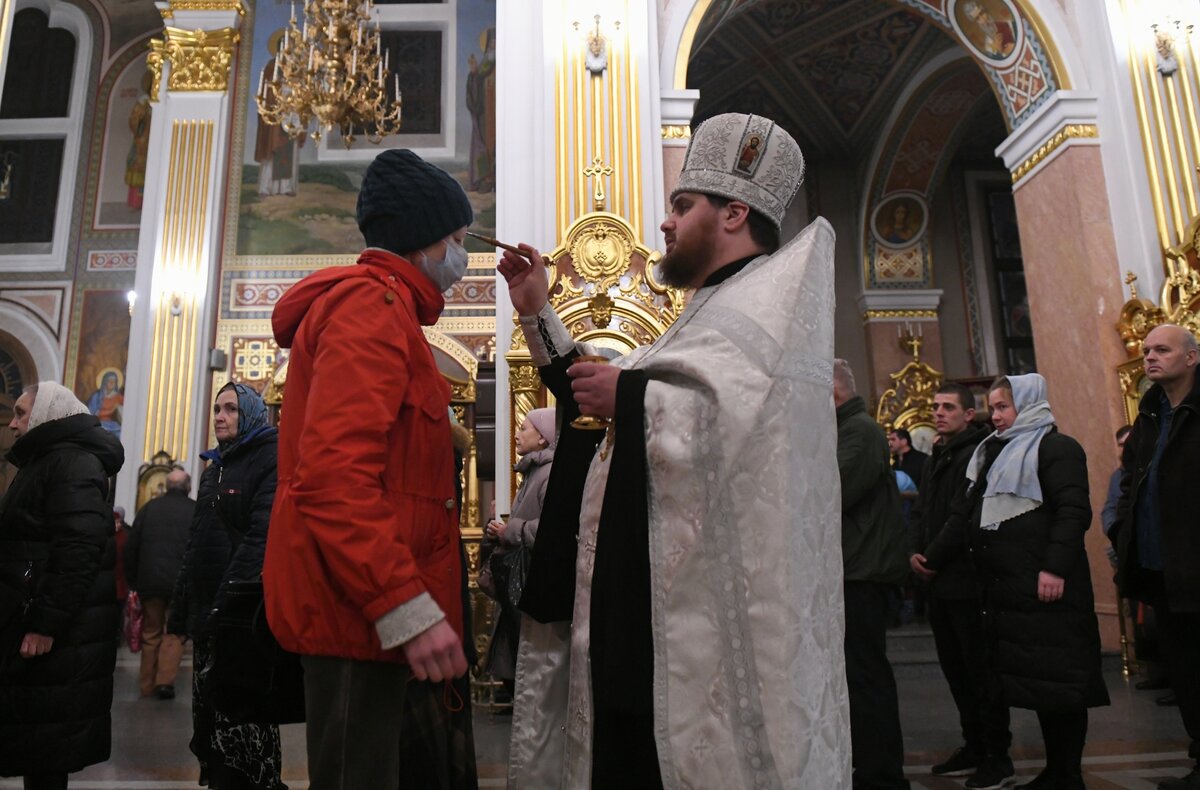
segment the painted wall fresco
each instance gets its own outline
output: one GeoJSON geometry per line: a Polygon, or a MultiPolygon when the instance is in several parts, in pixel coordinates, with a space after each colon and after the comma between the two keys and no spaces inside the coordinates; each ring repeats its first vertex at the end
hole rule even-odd
{"type": "MultiPolygon", "coordinates": [[[[453,0],[452,18],[432,35],[428,25],[419,21],[399,23],[399,28],[384,27],[384,46],[391,49],[392,71],[399,75],[404,98],[404,130],[376,146],[363,142],[356,143],[347,162],[340,140],[330,139],[327,152],[311,140],[295,140],[260,119],[253,94],[261,77],[269,78],[273,69],[273,51],[292,10],[289,4],[276,0],[261,0],[255,12],[241,175],[236,253],[243,256],[348,254],[360,249],[363,242],[355,221],[356,194],[367,164],[381,150],[392,146],[439,151],[424,156],[450,172],[464,187],[476,212],[475,227],[489,231],[495,226],[495,0],[453,0]],[[454,108],[440,106],[443,79],[452,78],[454,108]]],[[[474,242],[468,242],[469,250],[485,251],[474,242]]]]}
{"type": "Polygon", "coordinates": [[[125,291],[96,289],[85,292],[83,296],[79,335],[79,349],[73,384],[73,392],[101,421],[104,428],[120,436],[124,398],[124,383],[130,332],[130,319],[125,291]]]}
{"type": "Polygon", "coordinates": [[[104,150],[100,173],[94,225],[97,229],[139,227],[145,180],[150,123],[153,107],[149,100],[150,75],[139,57],[128,65],[117,79],[110,97],[105,125],[104,150]]]}

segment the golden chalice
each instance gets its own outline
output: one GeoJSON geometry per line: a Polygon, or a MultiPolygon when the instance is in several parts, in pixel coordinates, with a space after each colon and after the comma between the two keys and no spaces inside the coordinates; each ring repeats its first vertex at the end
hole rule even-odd
{"type": "MultiPolygon", "coordinates": [[[[607,430],[611,422],[609,418],[586,414],[582,414],[570,423],[572,427],[583,430],[607,430]]],[[[606,357],[598,355],[581,355],[573,360],[572,365],[582,362],[601,364],[609,364],[610,360],[606,357]]]]}

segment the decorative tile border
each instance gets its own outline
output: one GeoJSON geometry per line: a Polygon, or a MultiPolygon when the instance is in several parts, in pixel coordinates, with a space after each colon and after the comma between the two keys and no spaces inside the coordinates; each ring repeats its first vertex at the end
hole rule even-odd
{"type": "Polygon", "coordinates": [[[137,250],[104,250],[102,251],[89,251],[87,259],[86,270],[90,272],[109,271],[136,271],[138,257],[137,250]]]}

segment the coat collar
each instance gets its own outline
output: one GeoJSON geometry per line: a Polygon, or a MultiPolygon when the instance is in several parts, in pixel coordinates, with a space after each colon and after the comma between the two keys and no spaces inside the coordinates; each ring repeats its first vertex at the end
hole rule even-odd
{"type": "MultiPolygon", "coordinates": [[[[1139,412],[1153,416],[1158,414],[1161,402],[1165,394],[1163,387],[1155,382],[1139,400],[1139,412]]],[[[1200,365],[1194,375],[1193,388],[1177,408],[1188,408],[1192,410],[1200,410],[1200,365]]]]}
{"type": "Polygon", "coordinates": [[[839,424],[850,417],[860,413],[866,413],[866,405],[864,399],[860,396],[856,395],[844,403],[836,408],[836,419],[839,424]]]}
{"type": "Polygon", "coordinates": [[[429,326],[436,324],[445,306],[444,297],[433,283],[405,258],[385,250],[373,247],[365,249],[360,255],[357,263],[368,268],[375,277],[386,284],[397,280],[404,283],[412,293],[418,318],[422,325],[429,326]]]}

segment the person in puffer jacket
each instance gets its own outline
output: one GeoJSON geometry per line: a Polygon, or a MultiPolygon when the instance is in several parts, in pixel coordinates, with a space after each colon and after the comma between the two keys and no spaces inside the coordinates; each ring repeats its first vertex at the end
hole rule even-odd
{"type": "Polygon", "coordinates": [[[193,695],[193,735],[189,746],[200,762],[201,784],[207,782],[211,790],[287,790],[281,779],[281,743],[276,724],[232,723],[213,703],[209,679],[213,659],[211,614],[223,605],[223,592],[231,582],[251,582],[260,578],[276,486],[277,430],[268,424],[267,409],[260,395],[245,385],[232,382],[219,389],[214,406],[213,427],[219,446],[200,455],[210,463],[201,475],[188,545],[175,587],[168,619],[167,632],[193,639],[194,651],[193,695]]]}
{"type": "MultiPolygon", "coordinates": [[[[983,586],[982,604],[988,660],[1000,678],[1007,705],[1037,711],[1045,745],[1046,767],[1026,788],[1033,790],[1083,790],[1081,761],[1088,723],[1088,708],[1110,704],[1101,671],[1099,634],[1084,536],[1091,522],[1086,456],[1078,442],[1057,430],[1055,418],[1046,399],[1046,381],[1037,373],[998,379],[987,394],[995,431],[979,444],[967,465],[968,493],[956,502],[947,523],[926,552],[926,567],[937,571],[968,550],[983,586]]],[[[966,787],[992,787],[1013,777],[1011,762],[1006,758],[992,765],[981,765],[966,787]]]]}
{"type": "Polygon", "coordinates": [[[0,503],[0,776],[24,776],[25,790],[54,790],[67,787],[68,774],[108,759],[111,747],[111,707],[117,643],[118,606],[115,596],[113,516],[110,501],[110,479],[124,465],[123,447],[68,389],[48,380],[26,390],[14,404],[15,417],[9,425],[17,437],[6,458],[20,470],[0,503]]]}

